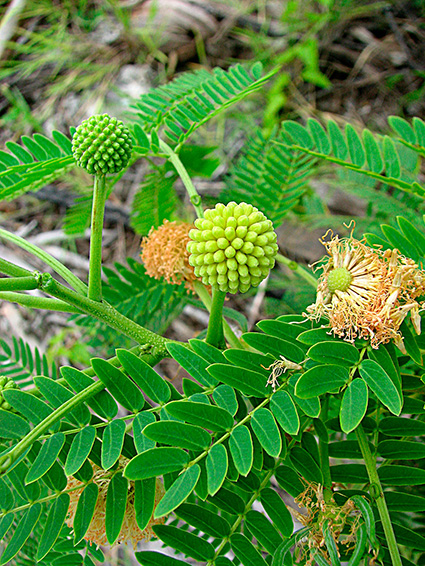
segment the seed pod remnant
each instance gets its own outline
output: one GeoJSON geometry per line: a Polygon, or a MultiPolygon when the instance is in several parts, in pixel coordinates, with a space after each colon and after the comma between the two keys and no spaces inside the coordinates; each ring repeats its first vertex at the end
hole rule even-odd
{"type": "Polygon", "coordinates": [[[205,218],[195,220],[195,228],[189,232],[190,241],[187,248],[190,254],[189,262],[194,268],[195,275],[201,278],[204,284],[217,288],[221,291],[230,293],[245,292],[252,286],[257,286],[267,276],[274,265],[278,247],[276,242],[277,238],[272,222],[261,212],[251,204],[230,202],[226,205],[219,203],[213,209],[205,210],[205,218]]]}
{"type": "Polygon", "coordinates": [[[102,175],[117,173],[126,167],[130,158],[133,145],[129,129],[125,126],[123,122],[106,114],[93,116],[82,122],[77,128],[72,139],[72,154],[78,165],[83,168],[92,175],[102,175]]]}

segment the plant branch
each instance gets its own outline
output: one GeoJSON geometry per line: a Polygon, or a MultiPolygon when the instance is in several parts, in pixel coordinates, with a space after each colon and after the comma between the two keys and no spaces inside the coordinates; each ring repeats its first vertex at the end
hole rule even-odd
{"type": "Polygon", "coordinates": [[[106,179],[105,175],[96,175],[94,181],[94,189],[92,206],[91,227],[89,267],[89,276],[88,297],[92,300],[97,301],[101,301],[102,297],[101,276],[102,254],[102,241],[104,214],[106,198],[106,179]]]}
{"type": "Polygon", "coordinates": [[[393,566],[402,566],[401,559],[392,524],[389,514],[376,466],[376,462],[371,453],[367,437],[361,424],[356,428],[356,434],[367,470],[371,486],[374,486],[377,493],[377,497],[371,490],[371,495],[374,496],[382,524],[393,566]]]}
{"type": "Polygon", "coordinates": [[[0,300],[3,300],[19,304],[26,307],[53,311],[75,313],[81,313],[80,309],[65,302],[60,300],[43,297],[14,292],[8,292],[0,292],[0,300]]]}
{"type": "Polygon", "coordinates": [[[317,289],[317,281],[315,277],[299,264],[295,261],[288,258],[283,255],[278,253],[276,256],[276,261],[280,262],[286,266],[291,270],[295,272],[306,281],[315,289],[317,289]]]}
{"type": "Polygon", "coordinates": [[[32,275],[32,272],[26,269],[0,258],[0,273],[13,277],[24,277],[32,275]]]}
{"type": "Polygon", "coordinates": [[[32,290],[37,289],[38,285],[37,277],[30,275],[32,276],[18,277],[14,277],[0,278],[0,291],[17,291],[32,290]]]}

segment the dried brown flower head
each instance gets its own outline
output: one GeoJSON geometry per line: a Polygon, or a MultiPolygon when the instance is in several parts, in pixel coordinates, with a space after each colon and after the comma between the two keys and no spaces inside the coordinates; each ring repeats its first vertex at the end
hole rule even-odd
{"type": "Polygon", "coordinates": [[[151,229],[147,237],[143,238],[141,245],[142,248],[141,257],[146,269],[147,274],[152,277],[158,279],[163,277],[169,284],[180,284],[184,281],[187,289],[193,290],[193,281],[197,279],[194,273],[194,269],[189,263],[189,254],[186,248],[190,239],[188,235],[189,231],[193,229],[193,225],[186,223],[169,222],[165,220],[163,225],[156,229],[151,229]]]}
{"type": "MultiPolygon", "coordinates": [[[[94,472],[93,481],[99,488],[99,492],[93,517],[88,530],[84,538],[94,543],[98,546],[103,545],[109,545],[106,537],[105,526],[106,498],[109,485],[111,479],[116,470],[104,470],[91,462],[94,472]]],[[[162,524],[166,518],[154,519],[153,514],[147,526],[143,531],[138,527],[134,505],[135,497],[135,481],[128,481],[128,491],[127,504],[122,527],[118,537],[114,545],[129,541],[136,547],[137,543],[142,540],[149,541],[154,535],[152,528],[153,525],[162,524]]],[[[67,487],[69,489],[70,501],[66,523],[71,529],[73,526],[77,507],[80,496],[86,485],[73,477],[69,477],[67,487]]],[[[165,492],[162,482],[157,478],[154,508],[155,509],[165,492]]],[[[123,470],[128,461],[125,457],[121,457],[119,463],[119,470],[123,470]]]]}
{"type": "Polygon", "coordinates": [[[414,299],[425,294],[425,272],[419,269],[414,261],[400,254],[396,249],[384,251],[380,249],[368,247],[364,242],[351,237],[339,239],[337,235],[328,242],[321,240],[329,255],[326,263],[321,265],[323,271],[318,284],[316,302],[307,308],[309,318],[318,320],[322,317],[328,319],[333,333],[348,341],[352,342],[357,338],[369,339],[372,347],[377,348],[380,344],[394,340],[397,346],[404,352],[403,338],[399,329],[401,324],[409,313],[416,332],[420,333],[420,318],[419,311],[423,306],[414,299]]]}

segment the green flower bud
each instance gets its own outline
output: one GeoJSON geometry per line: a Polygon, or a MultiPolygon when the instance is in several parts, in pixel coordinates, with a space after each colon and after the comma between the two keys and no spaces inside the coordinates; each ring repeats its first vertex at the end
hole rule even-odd
{"type": "Polygon", "coordinates": [[[13,389],[18,389],[18,385],[14,381],[14,380],[5,376],[0,376],[0,409],[6,411],[10,411],[14,412],[14,410],[11,406],[6,400],[3,396],[3,391],[13,389]]]}
{"type": "Polygon", "coordinates": [[[129,129],[125,126],[123,122],[106,114],[101,115],[95,115],[84,121],[77,127],[72,139],[72,153],[78,165],[93,175],[100,174],[111,174],[119,172],[126,167],[130,158],[133,145],[129,129]]]}
{"type": "Polygon", "coordinates": [[[205,218],[195,220],[195,228],[189,232],[190,241],[187,248],[190,254],[189,261],[190,265],[194,266],[196,275],[202,278],[203,283],[210,285],[224,292],[246,292],[252,286],[256,286],[266,277],[273,266],[278,247],[276,242],[277,238],[271,221],[266,218],[264,214],[251,205],[244,203],[237,204],[232,202],[226,205],[220,203],[213,209],[205,210],[205,218]],[[200,248],[200,243],[204,243],[204,247],[200,248]]]}

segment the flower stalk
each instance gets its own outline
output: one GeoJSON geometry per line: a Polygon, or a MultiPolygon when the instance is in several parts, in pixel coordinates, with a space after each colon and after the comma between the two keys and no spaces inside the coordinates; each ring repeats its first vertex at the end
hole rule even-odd
{"type": "Polygon", "coordinates": [[[212,302],[208,327],[207,331],[206,342],[211,345],[221,349],[225,349],[226,345],[225,346],[223,327],[223,309],[226,293],[216,288],[213,288],[212,293],[212,302]]]}
{"type": "Polygon", "coordinates": [[[106,197],[106,178],[104,174],[96,174],[94,180],[94,188],[92,208],[91,223],[90,251],[89,262],[89,278],[88,295],[89,299],[96,301],[102,301],[101,275],[102,253],[102,241],[104,214],[106,197]]]}

